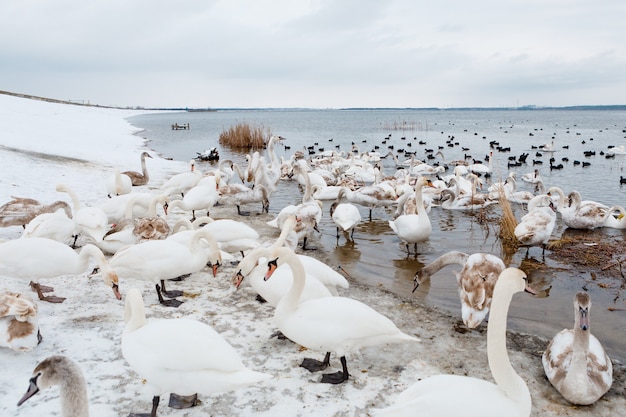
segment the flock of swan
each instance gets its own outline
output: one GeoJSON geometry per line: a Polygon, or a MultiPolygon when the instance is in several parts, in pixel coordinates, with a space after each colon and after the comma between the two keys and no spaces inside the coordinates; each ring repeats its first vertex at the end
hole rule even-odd
{"type": "MultiPolygon", "coordinates": [[[[527,205],[527,213],[520,219],[514,233],[522,246],[546,248],[558,220],[568,227],[586,229],[602,227],[626,228],[625,209],[582,199],[576,190],[566,195],[558,186],[545,189],[537,171],[521,178],[539,192],[519,193],[514,174],[485,193],[480,190],[493,164],[455,165],[447,176],[444,169],[414,159],[400,163],[396,172],[386,176],[379,161],[385,157],[374,152],[342,156],[333,152],[306,159],[300,151],[287,160],[278,158],[273,150],[281,138],[274,136],[269,140],[266,155],[251,153],[244,169],[229,161],[221,161],[215,169],[202,173],[192,159],[189,170],[172,176],[154,191],[135,191],[134,187],[149,185],[145,151],[141,156],[142,173],[117,171],[105,181],[107,197],[97,206],[85,206],[68,185],[58,184],[57,191],[68,194],[73,205],[60,201],[47,206],[31,199],[15,198],[0,208],[0,226],[24,225],[24,236],[0,244],[0,276],[19,278],[30,285],[40,300],[60,304],[64,299],[38,281],[69,275],[97,274],[118,300],[125,296],[125,326],[121,344],[122,353],[129,366],[146,381],[153,395],[151,417],[155,417],[161,396],[169,392],[182,408],[197,404],[197,394],[213,394],[271,380],[272,375],[245,367],[236,349],[208,324],[188,318],[146,318],[143,294],[137,289],[120,290],[120,282],[144,281],[154,286],[158,302],[165,307],[178,308],[185,293],[165,287],[209,267],[215,278],[225,261],[237,263],[232,281],[235,289],[247,284],[274,309],[274,322],[282,337],[323,356],[323,360],[304,358],[300,366],[313,373],[329,368],[331,355],[339,357],[342,370],[321,375],[321,383],[342,384],[350,379],[347,356],[361,348],[391,343],[417,343],[420,339],[399,329],[389,318],[350,296],[347,278],[321,261],[298,252],[310,250],[326,201],[332,201],[330,217],[336,225],[338,238],[354,239],[354,229],[363,222],[358,206],[368,209],[370,219],[382,206],[396,210],[389,225],[409,254],[419,254],[419,244],[428,240],[433,229],[429,218],[435,210],[475,210],[499,203],[502,198],[527,205]],[[244,220],[251,214],[240,207],[254,205],[265,213],[281,181],[297,180],[303,187],[301,203],[283,207],[271,223],[281,233],[276,240],[265,240],[244,220]],[[232,207],[232,219],[214,219],[209,216],[214,206],[232,207]],[[80,249],[73,249],[79,236],[84,243],[80,249]],[[31,261],[30,253],[39,253],[38,262],[31,261]]],[[[467,415],[531,415],[531,396],[526,382],[517,374],[508,359],[505,335],[508,309],[515,293],[534,291],[526,285],[526,274],[517,268],[507,268],[499,257],[486,253],[467,254],[453,250],[415,273],[415,288],[446,265],[461,265],[457,280],[463,321],[468,328],[475,328],[488,317],[487,354],[494,383],[471,377],[440,375],[417,381],[400,394],[391,406],[372,411],[380,416],[449,415],[462,408],[467,415]]],[[[612,387],[612,365],[600,342],[589,332],[590,295],[582,293],[575,296],[575,327],[557,334],[545,351],[542,364],[551,383],[567,400],[575,404],[593,404],[612,387]]],[[[18,405],[50,385],[61,385],[63,415],[89,415],[85,381],[79,366],[66,356],[50,356],[35,367],[28,390],[18,405]]],[[[34,350],[41,339],[37,325],[37,304],[18,288],[0,294],[0,330],[6,336],[0,345],[20,351],[34,350]],[[21,325],[21,342],[12,331],[14,321],[21,325]]]]}

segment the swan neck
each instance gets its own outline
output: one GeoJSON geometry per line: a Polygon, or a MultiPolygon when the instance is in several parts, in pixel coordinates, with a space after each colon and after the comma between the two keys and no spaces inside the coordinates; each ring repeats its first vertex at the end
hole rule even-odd
{"type": "Polygon", "coordinates": [[[487,339],[488,359],[490,370],[497,384],[505,393],[508,398],[519,403],[528,405],[528,413],[530,413],[530,406],[531,402],[529,390],[525,382],[515,371],[510,362],[506,345],[506,339],[507,317],[510,304],[515,291],[509,287],[503,286],[495,286],[489,317],[487,339]]]}
{"type": "Polygon", "coordinates": [[[87,385],[83,374],[77,366],[73,364],[64,370],[63,374],[59,383],[62,415],[69,417],[89,417],[89,406],[87,390],[87,385]]]}
{"type": "Polygon", "coordinates": [[[142,327],[146,324],[146,319],[143,300],[141,296],[138,292],[139,291],[134,289],[128,292],[125,307],[124,317],[126,324],[123,332],[123,336],[129,334],[142,327]]]}
{"type": "Polygon", "coordinates": [[[469,255],[462,252],[456,251],[451,251],[441,256],[425,267],[421,270],[420,275],[428,276],[429,277],[436,273],[443,268],[451,264],[455,264],[464,265],[469,255]]]}
{"type": "Polygon", "coordinates": [[[145,154],[142,153],[141,157],[141,161],[142,173],[145,179],[147,180],[149,179],[149,175],[147,169],[146,163],[146,159],[145,154]]]}
{"type": "Polygon", "coordinates": [[[281,299],[276,309],[276,313],[280,312],[295,311],[299,302],[305,286],[306,277],[304,267],[302,263],[297,256],[292,250],[283,247],[278,249],[277,252],[279,255],[279,261],[281,258],[283,263],[287,263],[291,269],[293,277],[293,282],[291,287],[287,294],[281,299]]]}

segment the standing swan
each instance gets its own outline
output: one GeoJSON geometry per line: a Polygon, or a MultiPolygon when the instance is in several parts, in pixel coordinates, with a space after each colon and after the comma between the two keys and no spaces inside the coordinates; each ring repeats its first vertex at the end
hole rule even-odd
{"type": "Polygon", "coordinates": [[[65,356],[55,355],[47,358],[42,361],[35,367],[26,392],[17,404],[19,406],[39,392],[39,391],[54,385],[59,385],[60,389],[62,417],[89,417],[89,407],[87,391],[87,385],[82,371],[78,364],[65,356]]]}
{"type": "Polygon", "coordinates": [[[509,307],[514,294],[521,291],[535,292],[526,286],[526,274],[517,268],[507,268],[501,273],[494,290],[492,309],[487,332],[487,345],[489,366],[496,383],[476,378],[457,375],[436,375],[416,382],[400,394],[394,405],[379,411],[376,416],[394,417],[409,416],[448,416],[461,415],[465,417],[499,417],[505,415],[509,417],[529,417],[531,412],[531,397],[527,384],[515,371],[510,363],[506,347],[506,323],[509,307]]]}
{"type": "Polygon", "coordinates": [[[389,220],[389,225],[394,232],[402,241],[406,245],[407,256],[411,255],[409,245],[413,244],[416,257],[417,255],[417,243],[426,241],[429,237],[432,231],[432,226],[423,204],[422,191],[423,186],[428,186],[432,187],[432,182],[424,177],[420,177],[417,181],[415,186],[416,204],[416,212],[408,214],[399,215],[395,220],[389,220]]]}
{"type": "Polygon", "coordinates": [[[612,384],[612,363],[598,339],[590,333],[589,313],[591,305],[590,296],[584,292],[578,292],[574,298],[575,323],[573,329],[565,329],[555,335],[542,356],[542,361],[545,372],[552,385],[557,389],[565,399],[574,404],[581,405],[588,405],[594,403],[608,391],[612,384]]]}
{"type": "Polygon", "coordinates": [[[289,339],[309,349],[323,351],[327,354],[322,362],[307,358],[302,362],[301,366],[312,372],[322,370],[329,365],[330,353],[334,352],[341,358],[342,370],[331,374],[324,374],[321,382],[326,383],[339,384],[349,379],[346,354],[363,347],[374,346],[385,343],[393,343],[420,340],[400,331],[391,320],[360,301],[344,297],[323,297],[300,302],[301,295],[305,286],[306,274],[302,263],[290,248],[278,247],[266,252],[269,262],[265,280],[269,279],[280,264],[287,263],[291,268],[293,275],[293,283],[288,293],[281,299],[276,307],[274,318],[279,330],[289,339]]]}
{"type": "Polygon", "coordinates": [[[542,194],[532,198],[528,204],[528,213],[523,216],[517,225],[514,230],[514,234],[518,241],[529,249],[532,246],[541,246],[543,255],[545,252],[545,248],[551,236],[556,223],[556,212],[549,195],[542,194]]]}
{"type": "Polygon", "coordinates": [[[132,186],[136,186],[145,185],[149,182],[149,175],[146,167],[146,163],[145,159],[146,157],[153,158],[149,153],[144,151],[141,155],[141,164],[142,172],[140,173],[136,171],[125,171],[120,174],[128,176],[131,180],[132,186]]]}
{"type": "Polygon", "coordinates": [[[132,288],[127,292],[124,317],[126,324],[122,337],[122,354],[132,369],[145,379],[153,394],[151,417],[155,417],[161,394],[175,393],[179,396],[192,396],[198,393],[209,395],[214,393],[228,391],[253,384],[268,379],[269,375],[253,371],[245,367],[239,355],[231,345],[210,326],[199,321],[185,318],[146,320],[143,300],[138,289],[132,288]]]}
{"type": "Polygon", "coordinates": [[[85,273],[89,266],[90,259],[94,259],[95,263],[102,269],[103,280],[107,286],[111,287],[117,299],[121,301],[121,295],[118,288],[118,277],[110,267],[102,251],[92,244],[87,244],[78,253],[65,244],[49,239],[36,237],[27,239],[16,239],[0,244],[0,276],[7,276],[29,280],[33,290],[37,292],[40,300],[56,303],[64,302],[64,298],[53,296],[45,296],[43,292],[51,292],[52,288],[40,286],[38,280],[42,278],[54,278],[69,275],[77,275],[85,273]]]}
{"type": "Polygon", "coordinates": [[[163,306],[178,307],[183,303],[175,299],[164,300],[163,294],[169,297],[175,297],[183,295],[181,291],[167,291],[165,287],[165,280],[176,278],[180,276],[197,272],[203,269],[209,261],[214,265],[220,266],[221,262],[221,257],[215,240],[209,231],[200,228],[193,236],[188,245],[167,239],[163,240],[150,240],[134,245],[127,246],[117,251],[114,256],[110,258],[109,264],[121,278],[139,279],[154,283],[159,301],[163,306]],[[201,240],[209,241],[208,248],[201,240]]]}

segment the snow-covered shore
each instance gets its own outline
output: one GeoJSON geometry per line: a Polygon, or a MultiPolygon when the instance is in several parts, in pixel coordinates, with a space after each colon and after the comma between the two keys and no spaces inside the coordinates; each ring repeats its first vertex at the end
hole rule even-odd
{"type": "MultiPolygon", "coordinates": [[[[202,404],[194,409],[178,410],[167,408],[167,398],[163,398],[159,410],[160,416],[321,416],[367,416],[371,410],[390,404],[403,389],[418,379],[441,373],[454,373],[492,380],[487,364],[485,327],[467,334],[454,331],[458,318],[438,310],[420,306],[418,300],[405,300],[382,290],[351,282],[351,288],[341,294],[363,301],[390,318],[404,332],[420,337],[421,342],[368,348],[347,358],[352,377],[347,383],[337,386],[318,383],[319,377],[297,366],[305,356],[322,357],[324,352],[306,352],[290,342],[273,338],[272,308],[255,300],[254,294],[248,287],[235,292],[230,283],[234,265],[224,265],[216,280],[206,269],[174,285],[186,292],[185,302],[178,310],[159,306],[151,284],[136,280],[122,281],[119,286],[123,295],[129,287],[139,287],[144,297],[147,317],[192,317],[211,325],[236,348],[247,367],[275,376],[270,381],[233,392],[201,398],[202,404]]],[[[67,195],[55,191],[56,184],[64,183],[76,192],[84,205],[98,205],[107,197],[103,181],[117,168],[139,170],[139,155],[147,146],[124,118],[139,112],[57,104],[0,95],[0,205],[15,196],[34,198],[46,203],[61,200],[69,201],[67,195]]],[[[32,370],[39,361],[53,354],[64,354],[79,363],[88,381],[92,416],[125,416],[132,412],[149,412],[152,400],[138,375],[132,371],[122,356],[123,305],[100,280],[84,276],[57,278],[46,283],[55,287],[55,294],[68,298],[62,305],[39,302],[40,326],[44,341],[32,351],[20,353],[0,348],[0,415],[24,417],[61,414],[57,389],[44,390],[19,408],[15,405],[26,389],[32,370]]],[[[539,356],[547,341],[529,335],[510,335],[509,352],[514,367],[528,383],[533,399],[533,416],[626,416],[626,407],[623,365],[617,363],[613,387],[605,397],[591,407],[573,407],[560,397],[544,377],[539,356]]],[[[156,157],[147,162],[152,181],[142,190],[155,190],[172,174],[186,170],[188,162],[164,160],[149,150],[156,157]]],[[[266,225],[270,215],[262,215],[245,220],[269,239],[278,233],[266,225]]],[[[26,281],[1,276],[0,289],[29,292],[26,281]]],[[[20,237],[21,226],[0,229],[0,240],[20,237]]],[[[218,218],[231,216],[233,210],[217,207],[211,214],[218,218]]],[[[523,303],[528,294],[517,294],[513,303],[523,303]]],[[[339,360],[332,357],[331,367],[339,369],[339,360]]]]}

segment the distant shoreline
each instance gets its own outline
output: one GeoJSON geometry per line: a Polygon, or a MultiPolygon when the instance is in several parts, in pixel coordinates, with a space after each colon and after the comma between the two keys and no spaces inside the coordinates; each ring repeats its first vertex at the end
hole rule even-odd
{"type": "Polygon", "coordinates": [[[214,108],[170,107],[115,106],[95,104],[68,100],[62,100],[0,90],[0,94],[55,103],[92,107],[131,110],[162,111],[212,112],[221,111],[246,110],[255,111],[270,110],[287,111],[310,110],[366,111],[377,110],[387,110],[391,111],[404,110],[437,111],[544,111],[548,110],[603,111],[626,111],[626,104],[602,105],[586,105],[564,106],[559,107],[528,105],[512,107],[451,107],[447,108],[431,107],[357,107],[335,108],[282,108],[268,107],[214,108]]]}

